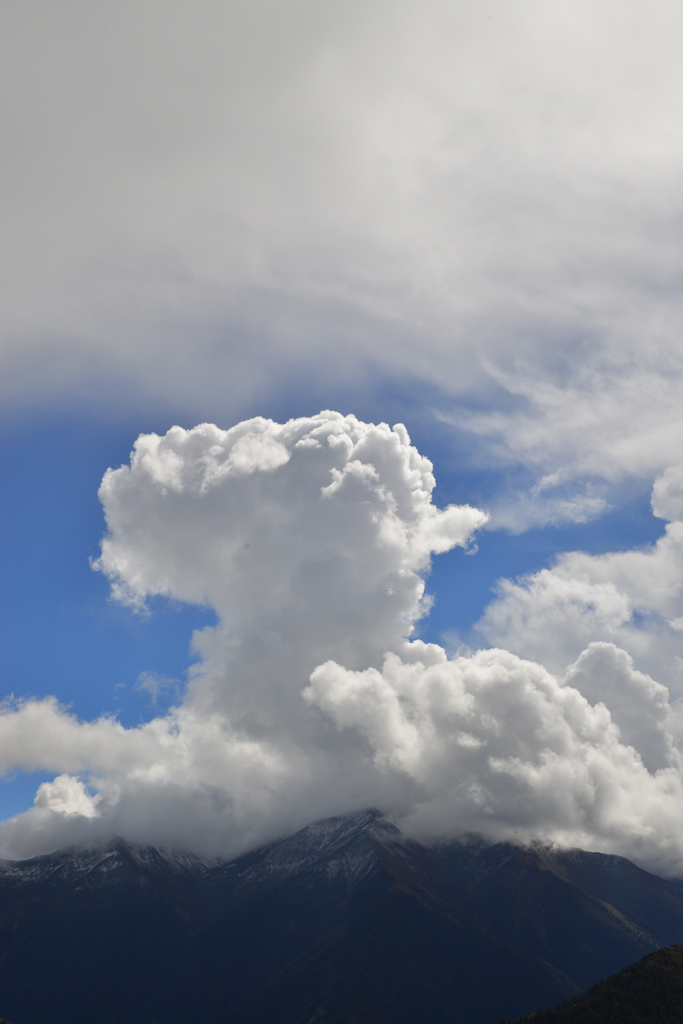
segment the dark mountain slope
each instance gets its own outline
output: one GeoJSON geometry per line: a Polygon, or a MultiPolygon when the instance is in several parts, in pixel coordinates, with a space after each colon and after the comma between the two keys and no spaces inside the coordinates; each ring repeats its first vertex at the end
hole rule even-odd
{"type": "MultiPolygon", "coordinates": [[[[216,992],[206,1010],[211,1020],[232,1022],[238,1012],[248,1021],[356,1020],[358,1024],[407,1021],[430,1022],[447,1011],[455,1024],[497,1015],[499,1006],[528,1006],[528,991],[543,993],[543,1002],[552,1002],[554,992],[570,993],[576,989],[572,982],[540,959],[509,947],[471,925],[459,905],[460,888],[442,868],[440,854],[402,841],[396,829],[372,813],[318,823],[267,851],[247,866],[236,861],[239,881],[213,909],[204,935],[211,954],[197,962],[189,991],[216,992]],[[231,992],[243,992],[242,1002],[225,1002],[225,989],[214,984],[220,970],[231,992]],[[226,918],[236,925],[230,937],[226,936],[226,918]]],[[[191,997],[181,1000],[190,1013],[191,997]]]]}
{"type": "Polygon", "coordinates": [[[524,1024],[679,1024],[683,1019],[683,946],[679,945],[660,950],[650,954],[640,961],[593,987],[582,996],[578,997],[569,1005],[523,1018],[524,1024]]]}
{"type": "Polygon", "coordinates": [[[476,841],[444,848],[444,858],[467,872],[465,907],[478,926],[517,948],[523,948],[561,969],[582,989],[658,947],[673,944],[682,940],[681,915],[683,908],[683,889],[643,870],[623,858],[574,850],[563,850],[541,844],[525,849],[506,844],[488,845],[476,841]]]}
{"type": "Polygon", "coordinates": [[[169,864],[154,851],[137,850],[118,842],[107,849],[80,854],[72,852],[39,858],[0,873],[0,1003],[14,1021],[114,1021],[113,1008],[128,1003],[138,1008],[134,1019],[151,1020],[160,1005],[166,1013],[166,992],[174,987],[175,979],[193,950],[192,935],[187,923],[188,907],[193,907],[196,879],[193,871],[169,864]],[[102,1016],[109,1003],[113,1007],[111,1016],[102,1016]]]}
{"type": "Polygon", "coordinates": [[[303,1024],[313,1021],[334,1024],[426,1024],[445,1019],[454,1024],[492,1019],[499,1012],[497,1007],[530,1006],[529,991],[546,1004],[554,991],[574,989],[568,978],[532,956],[506,946],[459,922],[456,918],[394,886],[370,900],[367,906],[330,940],[319,944],[310,955],[299,959],[269,986],[255,1016],[260,1024],[277,1019],[303,1024]]]}
{"type": "Polygon", "coordinates": [[[0,1006],[16,1024],[261,1024],[275,1020],[287,1024],[426,1024],[440,1018],[456,1024],[475,1024],[552,1005],[658,947],[683,940],[683,890],[618,858],[538,846],[527,849],[475,840],[431,849],[402,839],[395,828],[373,811],[314,823],[294,836],[231,862],[205,862],[196,857],[137,847],[118,841],[99,851],[68,851],[16,864],[0,864],[0,1006]]]}

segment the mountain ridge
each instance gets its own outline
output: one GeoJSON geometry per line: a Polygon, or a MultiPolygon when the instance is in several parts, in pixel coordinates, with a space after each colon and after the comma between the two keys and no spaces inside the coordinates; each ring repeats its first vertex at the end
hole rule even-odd
{"type": "Polygon", "coordinates": [[[285,1024],[356,1021],[360,1024],[422,1024],[444,1015],[455,1024],[479,1024],[556,1004],[659,947],[683,941],[683,889],[618,857],[539,845],[490,844],[476,837],[430,847],[406,838],[375,809],[311,823],[299,832],[230,861],[114,840],[97,848],[64,850],[22,862],[0,862],[0,1007],[15,1024],[80,1024],[264,1024],[275,1017],[285,1024]],[[43,995],[27,995],[36,970],[43,979],[43,995]],[[82,990],[73,981],[73,963],[81,964],[82,990]],[[126,977],[125,992],[115,978],[126,977]]]}

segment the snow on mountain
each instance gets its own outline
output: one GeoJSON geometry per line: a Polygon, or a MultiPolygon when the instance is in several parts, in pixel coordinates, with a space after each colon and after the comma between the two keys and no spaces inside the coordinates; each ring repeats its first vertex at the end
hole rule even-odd
{"type": "Polygon", "coordinates": [[[117,837],[104,846],[88,847],[74,847],[22,861],[0,860],[0,882],[32,882],[49,879],[65,882],[76,882],[88,876],[103,878],[111,873],[132,868],[146,871],[199,874],[208,869],[215,862],[209,862],[189,852],[130,843],[117,837]]]}

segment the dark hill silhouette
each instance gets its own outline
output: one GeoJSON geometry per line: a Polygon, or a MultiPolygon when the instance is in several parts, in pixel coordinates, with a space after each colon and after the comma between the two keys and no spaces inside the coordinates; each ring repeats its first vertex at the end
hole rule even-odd
{"type": "Polygon", "coordinates": [[[683,945],[676,945],[651,953],[638,962],[593,987],[567,1005],[521,1018],[516,1024],[679,1024],[683,1019],[683,945]]]}
{"type": "Polygon", "coordinates": [[[207,862],[191,855],[136,846],[118,840],[98,850],[72,850],[0,866],[0,1007],[15,1024],[309,1024],[431,1024],[480,1024],[559,1003],[655,949],[683,940],[683,888],[639,869],[623,858],[557,849],[541,844],[524,849],[507,844],[488,845],[476,837],[432,849],[406,840],[374,811],[314,823],[290,838],[232,861],[207,862]]]}

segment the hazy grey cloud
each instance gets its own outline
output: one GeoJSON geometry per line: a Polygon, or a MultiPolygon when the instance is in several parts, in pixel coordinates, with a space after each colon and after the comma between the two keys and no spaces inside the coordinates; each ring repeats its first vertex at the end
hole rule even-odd
{"type": "Polygon", "coordinates": [[[306,1],[237,3],[122,2],[109,9],[74,0],[56,8],[44,2],[10,5],[4,13],[2,73],[7,145],[3,190],[11,198],[3,228],[6,245],[3,345],[5,401],[77,395],[80,401],[119,402],[124,389],[193,416],[234,417],[256,398],[276,393],[291,376],[336,382],[409,375],[441,389],[443,410],[479,440],[482,458],[522,464],[555,486],[528,493],[518,509],[502,494],[492,522],[519,529],[531,522],[583,520],[598,513],[625,475],[647,481],[677,459],[683,437],[680,336],[683,311],[676,275],[681,262],[681,9],[673,2],[556,2],[487,0],[477,5],[443,0],[347,2],[342,10],[306,1]],[[452,399],[492,397],[507,398],[475,414],[449,409],[452,399]]]}

